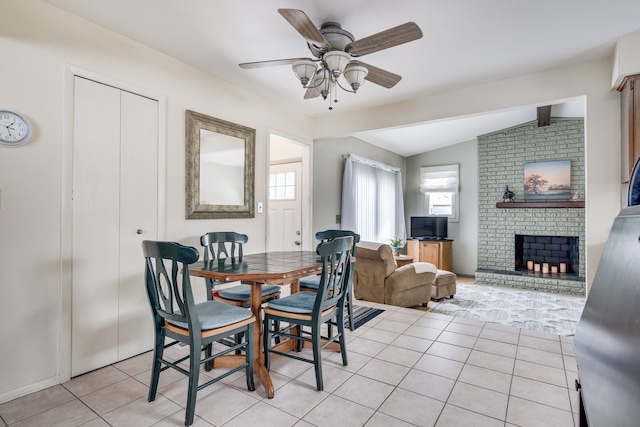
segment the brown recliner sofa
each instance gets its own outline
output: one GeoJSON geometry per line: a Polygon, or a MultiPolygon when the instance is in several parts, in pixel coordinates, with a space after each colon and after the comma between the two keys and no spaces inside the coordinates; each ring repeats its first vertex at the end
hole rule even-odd
{"type": "Polygon", "coordinates": [[[413,263],[397,268],[392,251],[388,244],[362,241],[357,244],[354,281],[354,295],[357,299],[405,307],[427,304],[431,297],[431,288],[437,272],[435,265],[423,262],[413,263]]]}

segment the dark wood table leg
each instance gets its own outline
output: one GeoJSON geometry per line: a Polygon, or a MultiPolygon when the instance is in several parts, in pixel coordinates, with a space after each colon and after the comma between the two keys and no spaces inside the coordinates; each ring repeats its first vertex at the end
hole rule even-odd
{"type": "Polygon", "coordinates": [[[256,359],[254,363],[254,371],[259,381],[263,386],[265,390],[266,394],[268,398],[274,398],[274,387],[268,371],[267,370],[263,360],[261,359],[256,359]]]}
{"type": "Polygon", "coordinates": [[[256,319],[254,330],[254,350],[255,354],[254,367],[254,371],[259,381],[263,386],[268,398],[274,398],[274,389],[272,381],[264,363],[263,341],[262,343],[263,329],[261,307],[261,283],[251,282],[251,310],[256,319]]]}
{"type": "Polygon", "coordinates": [[[300,291],[300,278],[297,278],[290,283],[290,292],[291,294],[296,293],[300,291]]]}

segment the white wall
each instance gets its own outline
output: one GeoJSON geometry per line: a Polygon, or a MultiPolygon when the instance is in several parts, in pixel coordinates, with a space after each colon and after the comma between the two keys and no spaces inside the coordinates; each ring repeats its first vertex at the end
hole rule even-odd
{"type": "Polygon", "coordinates": [[[458,164],[460,168],[459,203],[460,211],[459,222],[448,222],[448,238],[454,240],[452,245],[453,255],[453,270],[456,274],[474,277],[477,266],[478,208],[478,161],[477,140],[474,139],[406,158],[405,214],[409,225],[410,216],[421,216],[427,214],[424,194],[419,191],[420,167],[458,164]]]}
{"type": "Polygon", "coordinates": [[[640,73],[640,55],[637,54],[640,43],[640,31],[636,31],[622,37],[618,40],[613,58],[613,70],[611,80],[611,84],[613,88],[617,88],[622,82],[625,76],[640,73]]]}
{"type": "Polygon", "coordinates": [[[272,135],[270,141],[270,160],[273,162],[279,162],[294,159],[303,159],[304,156],[308,156],[308,148],[300,144],[277,135],[272,135]]]}
{"type": "MultiPolygon", "coordinates": [[[[256,201],[265,198],[268,172],[268,128],[276,129],[305,141],[311,141],[312,120],[258,97],[166,56],[37,0],[23,1],[3,1],[0,16],[0,50],[3,58],[12,58],[0,68],[0,100],[2,107],[21,111],[34,125],[34,138],[21,148],[0,148],[0,277],[2,292],[0,300],[0,326],[3,345],[0,354],[0,402],[60,382],[68,373],[68,309],[70,305],[69,260],[61,249],[68,237],[60,228],[69,222],[69,200],[62,199],[64,194],[70,194],[63,165],[70,165],[66,147],[70,147],[67,115],[69,86],[65,86],[69,67],[86,70],[164,97],[166,110],[160,113],[165,119],[160,129],[166,151],[161,153],[165,160],[161,215],[165,227],[159,231],[159,237],[197,246],[203,232],[229,229],[242,231],[251,237],[245,252],[261,252],[265,246],[265,216],[257,214],[254,219],[220,220],[184,220],[185,170],[185,110],[189,109],[256,129],[256,201]]],[[[96,241],[96,257],[100,246],[96,241]]]]}

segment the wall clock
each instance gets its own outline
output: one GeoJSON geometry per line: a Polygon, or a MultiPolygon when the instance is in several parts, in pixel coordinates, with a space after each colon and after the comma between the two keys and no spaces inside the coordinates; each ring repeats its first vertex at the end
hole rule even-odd
{"type": "Polygon", "coordinates": [[[7,110],[0,110],[0,146],[11,147],[17,147],[25,144],[31,139],[31,126],[27,119],[21,115],[13,111],[7,110]]]}

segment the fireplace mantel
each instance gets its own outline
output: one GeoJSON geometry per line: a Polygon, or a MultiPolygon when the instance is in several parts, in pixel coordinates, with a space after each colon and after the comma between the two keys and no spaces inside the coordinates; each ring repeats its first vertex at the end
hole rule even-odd
{"type": "Polygon", "coordinates": [[[526,202],[496,202],[496,208],[585,208],[585,201],[546,201],[526,202]]]}

